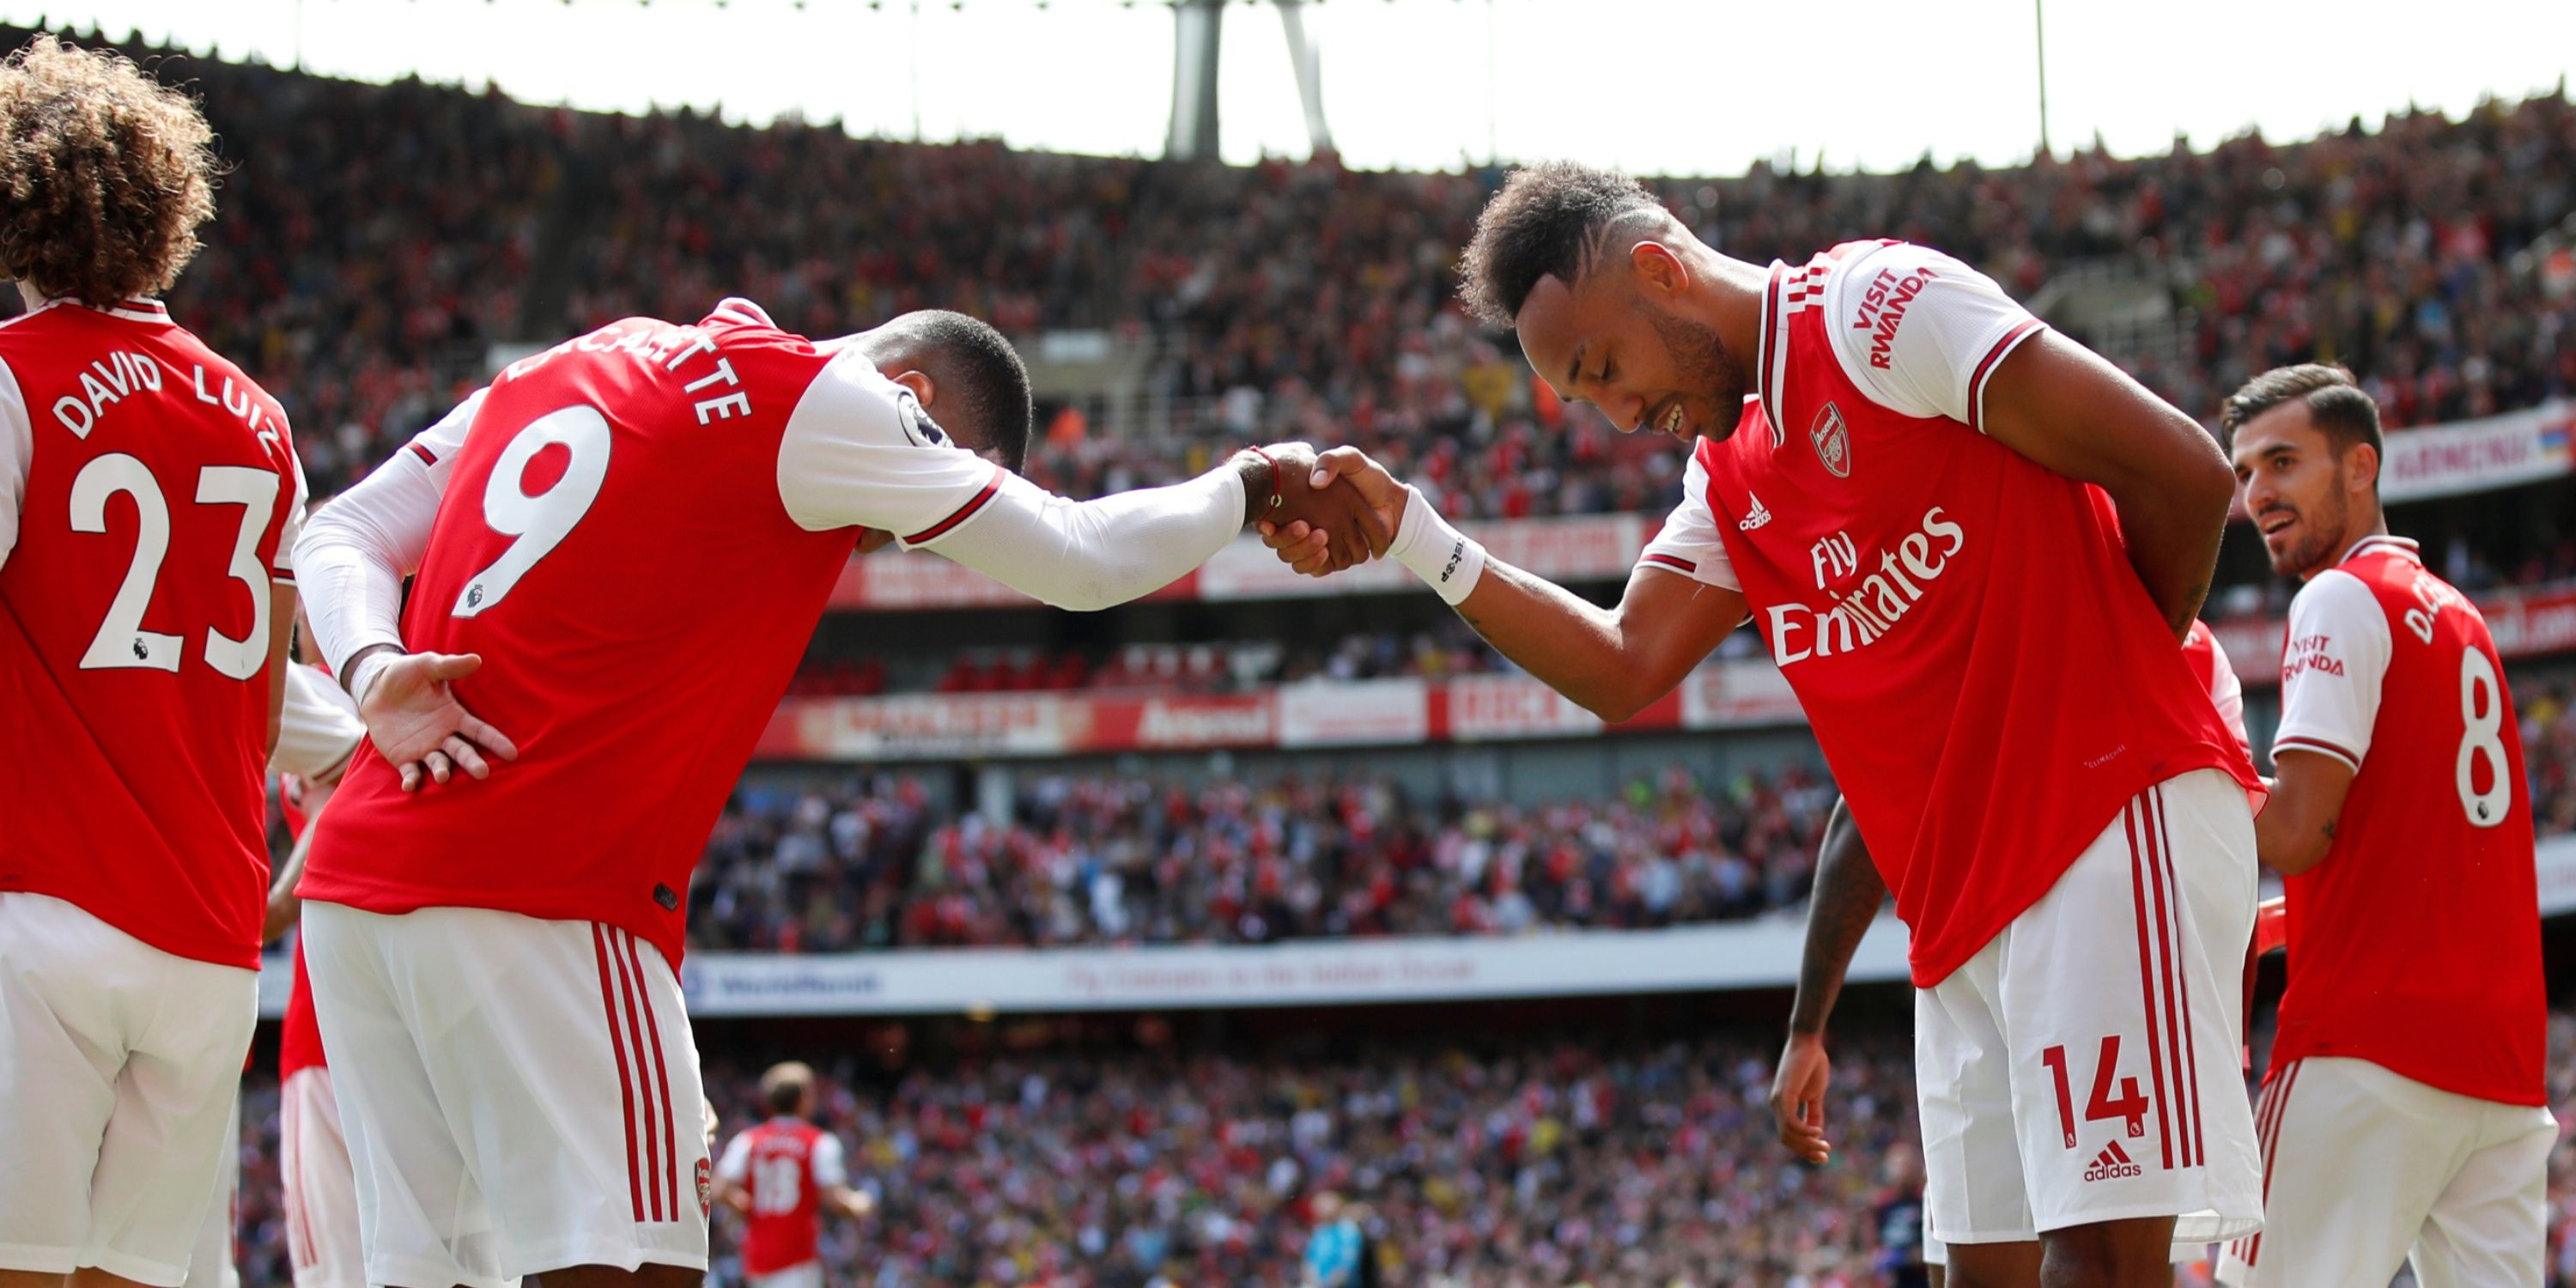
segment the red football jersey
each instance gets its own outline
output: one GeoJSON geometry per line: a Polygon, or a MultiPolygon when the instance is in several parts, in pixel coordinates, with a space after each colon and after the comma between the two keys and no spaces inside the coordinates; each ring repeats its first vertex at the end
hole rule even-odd
{"type": "Polygon", "coordinates": [[[2250,736],[2243,718],[2244,705],[2241,680],[2207,622],[2195,619],[2183,644],[2183,650],[2196,678],[2200,680],[2221,718],[2223,724],[2241,751],[2250,757],[2252,749],[2250,736]]]}
{"type": "Polygon", "coordinates": [[[2293,601],[2283,672],[2283,716],[2273,749],[2329,755],[2357,768],[2326,859],[2286,881],[2289,971],[2272,1058],[2273,1068],[2307,1056],[2353,1056],[2455,1094],[2517,1105],[2543,1105],[2546,1009],[2537,902],[2534,829],[2518,721],[2486,623],[2472,603],[2422,565],[2412,541],[2382,536],[2359,542],[2340,564],[2312,578],[2293,601]]]}
{"type": "MultiPolygon", "coordinates": [[[[289,999],[281,1022],[278,1077],[282,1081],[304,1068],[326,1066],[299,932],[293,949],[289,999]]],[[[309,820],[300,798],[300,784],[290,777],[281,782],[282,810],[290,837],[299,839],[309,820]]]]}
{"type": "Polygon", "coordinates": [[[1914,983],[1934,986],[2036,901],[2140,790],[2187,771],[2216,767],[2259,789],[2251,764],[2128,562],[2112,506],[2100,489],[2051,473],[1978,431],[1984,384],[2008,353],[2042,326],[1980,274],[1945,255],[1901,242],[1844,244],[1799,267],[1774,265],[1761,323],[1757,395],[1729,440],[1698,444],[1681,508],[1641,558],[1746,595],[1756,625],[1809,717],[1817,739],[1909,927],[1914,983]]]}
{"type": "Polygon", "coordinates": [[[159,949],[192,959],[256,969],[268,871],[264,832],[272,583],[292,584],[286,562],[304,487],[280,407],[243,373],[146,300],[104,309],[56,300],[0,326],[0,609],[0,743],[10,748],[0,774],[0,888],[56,896],[159,949]]]}
{"type": "Polygon", "coordinates": [[[750,303],[731,300],[695,325],[628,318],[517,363],[404,451],[444,487],[401,623],[409,650],[481,654],[484,666],[455,686],[463,703],[512,737],[522,753],[483,781],[464,779],[409,795],[372,743],[361,749],[322,821],[299,893],[388,915],[430,906],[479,907],[622,927],[680,962],[688,881],[711,827],[783,693],[867,516],[929,541],[984,505],[999,485],[1000,470],[949,443],[912,398],[853,351],[827,351],[777,328],[750,303]]]}
{"type": "Polygon", "coordinates": [[[840,1144],[835,1137],[799,1119],[780,1116],[745,1131],[733,1138],[719,1164],[718,1175],[746,1186],[751,1203],[742,1250],[745,1273],[764,1276],[813,1261],[818,1257],[819,1207],[822,1189],[848,1184],[840,1144]]]}
{"type": "Polygon", "coordinates": [[[326,1067],[327,1063],[319,1033],[300,935],[293,951],[290,995],[281,1025],[279,1055],[279,1078],[283,1080],[306,1068],[326,1067]]]}

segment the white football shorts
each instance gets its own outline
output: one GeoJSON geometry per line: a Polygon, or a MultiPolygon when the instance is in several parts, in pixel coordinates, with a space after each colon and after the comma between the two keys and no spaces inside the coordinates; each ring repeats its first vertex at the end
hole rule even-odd
{"type": "Polygon", "coordinates": [[[2236,1288],[2387,1283],[2409,1261],[2422,1288],[2542,1284],[2546,1270],[2548,1157],[2559,1136],[2557,1122],[2545,1107],[2500,1104],[2439,1090],[2362,1059],[2312,1056],[2291,1062],[2269,1076],[2261,1103],[2259,1133],[2265,1161],[2266,1224],[2258,1235],[2228,1244],[2218,1278],[2236,1288]]]}
{"type": "Polygon", "coordinates": [[[87,1266],[160,1288],[183,1284],[221,1174],[239,1163],[224,1151],[227,1125],[236,1118],[241,1068],[256,1024],[257,972],[175,956],[146,944],[59,897],[0,891],[0,1269],[59,1275],[87,1266]]]}
{"type": "Polygon", "coordinates": [[[327,1066],[299,1068],[282,1083],[280,1093],[280,1169],[289,1256],[295,1288],[365,1288],[366,1281],[355,1178],[348,1147],[341,1128],[333,1079],[327,1066]]]}
{"type": "Polygon", "coordinates": [[[2204,769],[2169,779],[2134,798],[2046,894],[1947,979],[1917,993],[1916,1052],[1930,1232],[1949,1245],[2029,1241],[2050,1230],[2115,1220],[2173,1215],[2178,1243],[2209,1242],[2249,1233],[2261,1225],[2260,1176],[2251,1109],[2239,1069],[2243,969],[2257,898],[2252,816],[2244,789],[2225,773],[2204,769]]]}
{"type": "Polygon", "coordinates": [[[355,1180],[367,1283],[401,1288],[500,1288],[520,1276],[585,1264],[632,1270],[646,1263],[704,1269],[713,1177],[701,1125],[703,1094],[693,1039],[678,980],[659,951],[615,927],[470,908],[430,908],[391,917],[318,901],[302,912],[308,968],[355,1180]]]}

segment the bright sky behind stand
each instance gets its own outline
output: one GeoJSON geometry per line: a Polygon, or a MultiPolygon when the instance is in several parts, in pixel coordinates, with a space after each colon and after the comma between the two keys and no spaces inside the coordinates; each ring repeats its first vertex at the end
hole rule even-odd
{"type": "MultiPolygon", "coordinates": [[[[1887,0],[1746,4],[1725,0],[1326,0],[1304,6],[1306,28],[1321,50],[1325,112],[1345,160],[1362,168],[1453,169],[1472,161],[1567,156],[1653,173],[1736,174],[1764,158],[1886,171],[1931,156],[2006,165],[2030,158],[2039,133],[2032,0],[1887,0]]],[[[1161,150],[1170,107],[1173,14],[1155,0],[880,0],[362,0],[0,0],[0,19],[103,29],[341,77],[496,84],[525,101],[629,112],[687,103],[756,122],[791,113],[892,137],[997,137],[1025,149],[1151,155],[1161,150]]],[[[2512,98],[2557,87],[2576,64],[2576,0],[2371,0],[2331,5],[2283,0],[2046,0],[2050,136],[2060,152],[2098,136],[2120,155],[2165,151],[2178,131],[2202,147],[2252,126],[2281,141],[2417,104],[2459,114],[2486,94],[2512,98]]],[[[1269,5],[1230,7],[1224,24],[1222,146],[1229,161],[1308,152],[1280,22],[1269,5]]]]}

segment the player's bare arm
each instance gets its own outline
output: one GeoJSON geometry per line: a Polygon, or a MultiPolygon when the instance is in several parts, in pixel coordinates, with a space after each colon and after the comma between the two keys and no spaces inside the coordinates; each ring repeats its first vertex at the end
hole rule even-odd
{"type": "Polygon", "coordinates": [[[1783,1145],[1808,1162],[1821,1164],[1830,1158],[1831,1146],[1824,1133],[1823,1100],[1830,1083],[1831,1064],[1824,1042],[1825,1029],[1851,960],[1888,895],[1884,880],[1866,851],[1845,802],[1837,800],[1821,842],[1787,1040],[1769,1097],[1783,1145]]]}
{"type": "Polygon", "coordinates": [[[2332,847],[2339,818],[2356,771],[2347,763],[2328,754],[2276,747],[2276,773],[2268,799],[2255,820],[2258,857],[2263,864],[2287,876],[2303,873],[2323,861],[2332,847]]]}
{"type": "Polygon", "coordinates": [[[1989,435],[2051,471],[2102,487],[2114,504],[2132,565],[2179,639],[2186,635],[2208,591],[2233,491],[2232,471],[2216,443],[2190,418],[2157,397],[2115,366],[2062,335],[2048,331],[2017,347],[2003,360],[1986,388],[1982,425],[1989,435]]]}
{"type": "MultiPolygon", "coordinates": [[[[1744,596],[1653,566],[1635,570],[1616,609],[1603,609],[1535,575],[1473,549],[1477,570],[1472,585],[1452,606],[1488,643],[1543,682],[1607,721],[1624,721],[1673,688],[1745,619],[1744,596]]],[[[1342,447],[1324,453],[1315,477],[1334,480],[1367,501],[1398,535],[1388,551],[1439,590],[1444,580],[1470,571],[1456,559],[1474,545],[1450,533],[1424,500],[1355,448],[1342,447]]],[[[1264,530],[1264,541],[1302,572],[1318,571],[1322,562],[1310,552],[1313,536],[1293,524],[1264,530]]]]}
{"type": "Polygon", "coordinates": [[[854,1221],[863,1222],[870,1218],[875,1210],[874,1200],[865,1192],[848,1185],[830,1186],[824,1193],[825,1200],[835,1209],[854,1221]]]}
{"type": "Polygon", "coordinates": [[[266,901],[262,937],[263,944],[274,944],[297,922],[301,909],[301,901],[294,891],[300,880],[316,833],[311,821],[319,818],[318,805],[308,817],[307,825],[288,855],[275,872],[266,901]]]}
{"type": "Polygon", "coordinates": [[[272,756],[277,749],[283,726],[283,715],[287,686],[287,669],[291,664],[289,655],[297,614],[297,593],[292,585],[274,585],[271,589],[270,634],[267,670],[269,685],[265,748],[272,756]]]}

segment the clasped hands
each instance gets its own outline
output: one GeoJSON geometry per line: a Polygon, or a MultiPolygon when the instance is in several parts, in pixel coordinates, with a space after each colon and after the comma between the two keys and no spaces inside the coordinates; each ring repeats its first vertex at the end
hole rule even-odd
{"type": "Polygon", "coordinates": [[[1256,526],[1265,544],[1299,574],[1322,577],[1385,554],[1399,532],[1408,497],[1407,489],[1356,447],[1336,447],[1317,456],[1299,443],[1266,449],[1277,462],[1279,504],[1262,512],[1256,526]]]}

